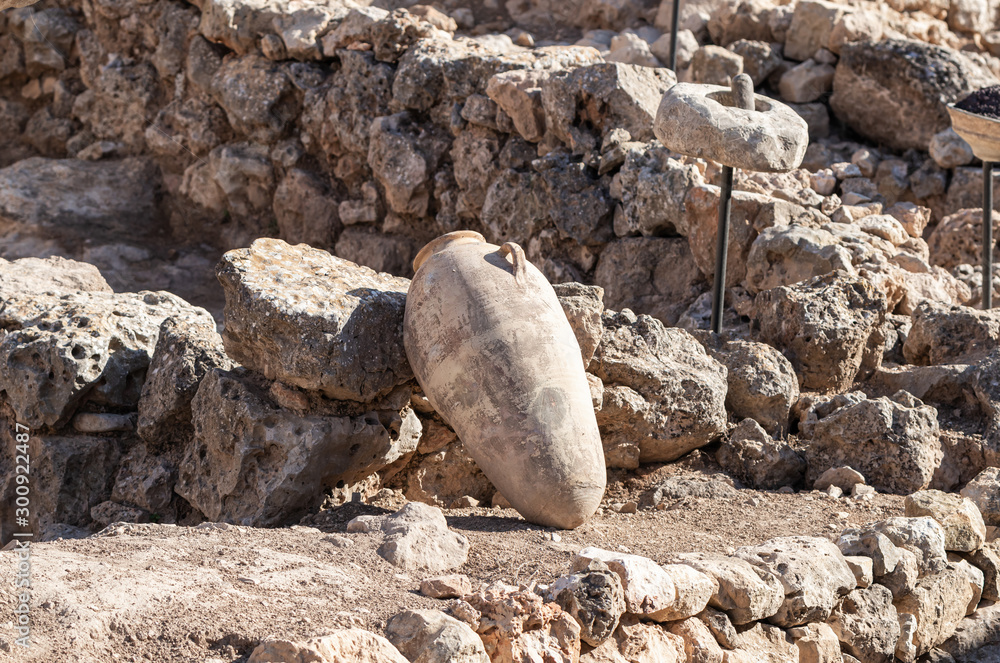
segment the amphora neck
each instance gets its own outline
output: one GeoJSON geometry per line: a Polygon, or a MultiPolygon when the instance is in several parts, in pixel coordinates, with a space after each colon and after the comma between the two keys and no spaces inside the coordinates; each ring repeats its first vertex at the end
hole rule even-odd
{"type": "Polygon", "coordinates": [[[432,255],[449,247],[463,244],[486,243],[485,237],[476,231],[464,230],[459,231],[454,231],[443,235],[431,241],[424,246],[413,260],[413,267],[415,273],[427,259],[432,255]]]}

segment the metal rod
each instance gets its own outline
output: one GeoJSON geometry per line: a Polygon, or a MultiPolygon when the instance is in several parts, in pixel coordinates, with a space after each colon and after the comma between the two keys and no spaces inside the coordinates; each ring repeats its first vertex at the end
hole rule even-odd
{"type": "Polygon", "coordinates": [[[982,242],[983,248],[982,304],[984,310],[992,308],[992,285],[993,244],[994,246],[992,221],[993,201],[993,186],[992,177],[993,161],[983,161],[983,238],[982,242]]]}
{"type": "MultiPolygon", "coordinates": [[[[723,165],[717,231],[717,240],[711,323],[713,333],[718,334],[722,333],[723,311],[724,307],[731,210],[731,204],[734,168],[723,165]]],[[[731,86],[732,105],[743,110],[755,110],[755,104],[753,82],[748,74],[739,74],[732,79],[731,86]]]]}
{"type": "Polygon", "coordinates": [[[671,35],[669,58],[669,68],[676,73],[676,61],[677,41],[679,14],[679,10],[680,0],[673,0],[672,12],[671,35]]]}
{"type": "Polygon", "coordinates": [[[712,306],[711,324],[712,332],[719,335],[722,331],[723,314],[725,294],[726,268],[728,252],[732,187],[734,171],[731,166],[723,166],[722,171],[721,193],[719,207],[715,269],[712,306]]]}

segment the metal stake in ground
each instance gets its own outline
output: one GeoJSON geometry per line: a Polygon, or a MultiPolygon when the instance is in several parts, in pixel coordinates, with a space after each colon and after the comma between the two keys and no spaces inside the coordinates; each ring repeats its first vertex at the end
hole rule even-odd
{"type": "Polygon", "coordinates": [[[993,248],[994,244],[992,219],[993,203],[992,161],[983,160],[983,195],[982,199],[983,211],[982,262],[983,266],[982,287],[982,305],[984,310],[992,308],[992,293],[993,287],[992,278],[993,248]]]}
{"type": "Polygon", "coordinates": [[[671,35],[669,58],[669,68],[676,73],[676,61],[677,41],[680,0],[673,0],[672,12],[671,35]]]}
{"type": "MultiPolygon", "coordinates": [[[[717,334],[721,333],[725,293],[726,271],[728,255],[732,189],[735,168],[723,165],[717,232],[717,243],[711,322],[712,331],[717,334]]],[[[754,110],[754,93],[752,80],[747,74],[740,74],[733,78],[731,87],[732,91],[733,106],[745,110],[754,110]]]]}

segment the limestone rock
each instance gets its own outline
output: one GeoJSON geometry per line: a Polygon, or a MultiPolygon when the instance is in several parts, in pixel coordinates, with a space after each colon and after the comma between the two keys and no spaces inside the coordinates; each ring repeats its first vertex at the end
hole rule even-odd
{"type": "MultiPolygon", "coordinates": [[[[982,187],[981,183],[975,191],[975,203],[969,204],[967,209],[955,209],[938,223],[928,239],[931,263],[951,270],[962,264],[981,264],[982,252],[980,244],[982,235],[982,220],[983,216],[981,208],[971,208],[973,204],[981,205],[982,187]]],[[[994,232],[1000,231],[1000,213],[994,211],[993,216],[994,232]]],[[[995,248],[994,260],[1000,255],[995,248]]]]}
{"type": "Polygon", "coordinates": [[[838,271],[795,285],[778,287],[758,293],[754,305],[754,320],[755,338],[779,348],[791,362],[799,376],[801,387],[808,389],[844,391],[858,378],[871,373],[880,364],[883,351],[883,328],[887,306],[884,295],[867,280],[838,271]],[[821,308],[812,304],[818,301],[825,302],[821,308]]]}
{"type": "Polygon", "coordinates": [[[489,663],[489,659],[478,635],[467,624],[436,610],[406,610],[390,618],[386,625],[387,639],[410,661],[424,663],[489,663]]]}
{"type": "Polygon", "coordinates": [[[843,663],[840,644],[836,635],[828,624],[822,623],[813,623],[789,632],[795,639],[795,644],[798,649],[800,663],[843,663]]]}
{"type": "MultiPolygon", "coordinates": [[[[844,531],[837,541],[837,546],[845,556],[864,556],[872,560],[873,579],[881,583],[885,576],[894,573],[902,562],[904,556],[891,540],[882,533],[872,530],[863,531],[852,529],[844,531]]],[[[916,570],[914,561],[914,580],[916,579],[916,570]]]]}
{"type": "Polygon", "coordinates": [[[988,467],[981,472],[961,490],[961,495],[974,503],[980,512],[986,525],[995,526],[1000,526],[1000,468],[988,467]]]}
{"type": "Polygon", "coordinates": [[[904,501],[905,515],[909,517],[930,516],[944,529],[944,547],[946,551],[972,552],[982,547],[986,540],[986,527],[979,509],[970,499],[936,490],[925,490],[908,495],[904,501]]]}
{"type": "Polygon", "coordinates": [[[677,81],[674,73],[667,69],[658,69],[614,62],[582,66],[568,71],[557,72],[542,86],[542,102],[548,129],[575,152],[583,152],[594,139],[585,135],[580,127],[581,114],[585,108],[602,109],[586,120],[597,132],[601,138],[613,129],[622,128],[628,131],[634,141],[647,141],[652,139],[652,122],[662,95],[677,81]]]}
{"type": "Polygon", "coordinates": [[[212,80],[213,97],[226,113],[230,124],[235,130],[256,142],[264,143],[273,142],[284,134],[300,113],[300,105],[292,79],[285,66],[255,54],[249,54],[225,60],[215,73],[212,80]]]}
{"type": "Polygon", "coordinates": [[[604,291],[598,286],[590,286],[577,283],[565,283],[552,285],[574,332],[581,349],[584,366],[589,365],[602,338],[603,330],[601,318],[605,306],[603,301],[604,291]]]}
{"type": "Polygon", "coordinates": [[[11,261],[0,259],[0,297],[6,300],[11,297],[58,292],[84,291],[89,292],[112,292],[111,288],[96,267],[91,264],[55,256],[47,258],[23,258],[11,261]]]}
{"type": "Polygon", "coordinates": [[[154,515],[165,517],[174,517],[176,497],[174,490],[177,478],[177,468],[182,452],[178,449],[159,454],[150,451],[145,444],[137,444],[124,455],[119,463],[111,497],[113,501],[138,507],[154,515]]]}
{"type": "Polygon", "coordinates": [[[680,637],[669,632],[658,625],[640,622],[636,617],[626,616],[615,634],[619,655],[626,661],[638,663],[681,663],[686,661],[684,642],[680,637]]]}
{"type": "Polygon", "coordinates": [[[553,603],[544,603],[542,597],[528,590],[521,590],[498,583],[466,598],[471,607],[481,614],[477,629],[490,661],[524,661],[541,660],[556,663],[572,663],[579,658],[581,629],[577,622],[553,603]]]}
{"type": "Polygon", "coordinates": [[[981,598],[995,602],[1000,600],[1000,543],[995,541],[987,543],[979,549],[968,554],[967,559],[984,574],[984,584],[981,598]]]}
{"type": "Polygon", "coordinates": [[[340,481],[351,484],[387,466],[416,449],[421,429],[419,420],[407,405],[385,404],[382,410],[361,407],[358,413],[345,416],[288,410],[275,404],[257,378],[243,371],[231,372],[214,369],[203,378],[191,405],[195,436],[180,467],[177,492],[212,520],[264,526],[294,521],[323,500],[323,489],[333,487],[340,481]]]}
{"type": "Polygon", "coordinates": [[[828,64],[819,63],[810,58],[785,72],[780,78],[779,91],[783,100],[793,103],[810,103],[818,100],[831,90],[835,71],[834,67],[828,64]]]}
{"type": "Polygon", "coordinates": [[[456,574],[429,578],[422,580],[420,586],[420,592],[425,596],[440,599],[459,598],[472,593],[473,589],[471,581],[468,576],[456,574]]]}
{"type": "Polygon", "coordinates": [[[833,94],[829,102],[836,116],[864,137],[900,151],[910,148],[926,151],[933,136],[950,126],[945,106],[957,100],[969,90],[995,84],[997,80],[991,73],[952,49],[904,39],[886,39],[878,42],[861,41],[845,44],[842,48],[833,83],[833,94]]]}
{"type": "Polygon", "coordinates": [[[700,619],[696,617],[689,618],[671,623],[668,628],[670,632],[683,640],[686,660],[692,663],[723,663],[725,653],[707,625],[700,619]]]}
{"type": "Polygon", "coordinates": [[[697,83],[721,86],[728,86],[736,75],[743,73],[743,60],[742,56],[720,46],[712,45],[705,45],[696,50],[691,61],[691,74],[693,81],[697,83]]]}
{"type": "Polygon", "coordinates": [[[822,0],[804,0],[796,5],[785,43],[784,57],[801,62],[811,58],[816,51],[828,45],[834,27],[844,14],[845,6],[822,0]]]}
{"type": "Polygon", "coordinates": [[[68,419],[82,399],[133,409],[138,401],[147,369],[156,344],[160,325],[167,318],[212,320],[208,313],[167,292],[112,293],[84,292],[8,295],[0,319],[0,327],[9,331],[0,342],[0,380],[6,387],[7,397],[20,422],[33,428],[61,424],[68,419]]]}
{"type": "Polygon", "coordinates": [[[746,288],[753,294],[775,287],[790,285],[837,270],[854,273],[851,254],[837,239],[833,234],[823,229],[797,225],[779,225],[761,230],[751,246],[747,257],[746,288]]]}
{"type": "Polygon", "coordinates": [[[893,604],[893,594],[882,585],[874,585],[865,589],[856,589],[850,592],[833,611],[828,622],[840,641],[843,651],[853,656],[862,663],[884,663],[892,660],[900,630],[896,609],[893,604]]]}
{"type": "Polygon", "coordinates": [[[450,530],[440,509],[419,503],[409,503],[383,522],[384,539],[377,553],[395,566],[407,571],[421,570],[430,573],[439,573],[453,569],[464,564],[468,557],[469,543],[465,537],[450,530]]]}
{"type": "Polygon", "coordinates": [[[589,547],[580,551],[574,559],[574,569],[583,569],[594,560],[602,562],[620,578],[624,593],[625,608],[628,613],[656,621],[667,621],[674,618],[673,613],[677,595],[672,576],[651,560],[641,556],[615,552],[589,547]]]}
{"type": "Polygon", "coordinates": [[[780,45],[766,42],[743,39],[727,45],[727,49],[742,57],[743,64],[742,71],[751,77],[755,88],[759,88],[767,79],[782,63],[780,45]]]}
{"type": "Polygon", "coordinates": [[[949,638],[965,615],[967,607],[972,599],[973,591],[965,572],[953,565],[949,565],[943,570],[921,578],[913,592],[899,599],[895,603],[897,610],[900,614],[910,614],[916,618],[916,628],[912,639],[918,656],[925,654],[938,644],[943,642],[949,638]]]}
{"type": "Polygon", "coordinates": [[[913,323],[903,346],[903,353],[908,363],[921,365],[948,364],[970,364],[992,352],[1000,340],[1000,312],[979,310],[964,306],[944,307],[927,302],[919,305],[912,315],[913,323]]]}
{"type": "Polygon", "coordinates": [[[673,580],[675,588],[676,598],[673,608],[668,612],[668,618],[672,620],[685,619],[699,614],[705,609],[716,590],[716,581],[707,575],[685,564],[666,564],[660,566],[673,580]]]}
{"type": "Polygon", "coordinates": [[[793,536],[776,538],[761,545],[737,549],[735,555],[772,574],[780,580],[784,589],[785,597],[777,612],[768,618],[770,622],[783,627],[791,627],[815,621],[826,621],[838,601],[856,586],[855,578],[839,549],[825,538],[793,536]]]}
{"type": "Polygon", "coordinates": [[[191,423],[191,402],[203,377],[213,368],[232,369],[233,363],[226,355],[214,321],[204,316],[188,320],[168,318],[160,327],[157,343],[146,375],[138,405],[139,413],[137,432],[147,442],[158,443],[174,441],[186,442],[194,432],[191,423]]]}
{"type": "Polygon", "coordinates": [[[972,150],[968,143],[950,127],[932,136],[929,148],[929,152],[931,157],[938,166],[945,169],[953,168],[970,164],[974,158],[972,150]]]}
{"type": "Polygon", "coordinates": [[[408,281],[373,271],[304,245],[292,247],[279,240],[257,239],[250,248],[231,251],[224,256],[217,273],[227,294],[226,324],[223,336],[227,353],[237,362],[270,378],[306,389],[319,390],[331,398],[368,402],[413,377],[402,344],[402,320],[408,281]],[[286,284],[297,284],[291,291],[286,284]]]}
{"type": "MultiPolygon", "coordinates": [[[[674,326],[682,314],[705,289],[707,285],[692,257],[688,242],[684,238],[628,237],[608,244],[601,253],[594,274],[594,282],[604,289],[605,306],[613,310],[628,309],[655,317],[668,326],[674,326]]],[[[637,206],[649,210],[649,205],[637,206]]]]}
{"type": "Polygon", "coordinates": [[[913,552],[917,559],[921,577],[940,571],[946,565],[945,536],[944,529],[931,517],[894,517],[871,525],[871,530],[885,534],[896,546],[913,552]]]}
{"type": "Polygon", "coordinates": [[[827,46],[829,50],[838,55],[846,43],[860,41],[878,41],[882,38],[884,30],[881,16],[876,12],[868,10],[860,10],[846,13],[834,24],[827,46]]]}
{"type": "Polygon", "coordinates": [[[845,556],[845,560],[854,574],[857,586],[861,588],[868,588],[874,581],[873,567],[874,565],[872,558],[861,556],[845,556]]]}
{"type": "MultiPolygon", "coordinates": [[[[465,496],[487,503],[496,491],[495,487],[483,473],[454,433],[448,430],[449,437],[452,441],[442,448],[427,452],[424,456],[411,462],[403,472],[406,479],[405,495],[407,499],[442,508],[450,508],[455,501],[465,496]]],[[[438,424],[431,422],[428,427],[431,435],[435,435],[435,428],[438,424]]],[[[421,443],[426,442],[422,436],[421,443]]]]}
{"type": "Polygon", "coordinates": [[[736,3],[725,2],[716,4],[707,23],[708,31],[714,44],[728,44],[741,39],[748,39],[769,42],[782,40],[776,39],[770,25],[768,12],[773,8],[773,4],[764,0],[744,0],[736,3]]]}
{"type": "Polygon", "coordinates": [[[808,465],[807,484],[811,484],[827,469],[849,464],[867,478],[869,484],[880,491],[904,494],[927,488],[943,457],[936,411],[903,391],[890,398],[866,399],[847,399],[839,397],[812,411],[799,427],[804,444],[802,450],[808,465]]]}
{"type": "Polygon", "coordinates": [[[159,176],[157,167],[152,160],[137,158],[103,160],[94,162],[75,159],[60,160],[31,157],[0,170],[0,217],[5,218],[5,234],[19,231],[30,237],[49,237],[53,232],[68,249],[75,250],[85,239],[94,244],[119,241],[126,236],[133,242],[152,241],[164,228],[163,220],[158,212],[155,192],[159,176]]]}
{"type": "MultiPolygon", "coordinates": [[[[690,189],[705,181],[695,164],[683,164],[668,150],[655,144],[636,144],[625,151],[625,160],[619,172],[614,179],[615,197],[621,201],[621,207],[615,212],[614,227],[616,236],[641,235],[645,237],[680,234],[687,235],[686,218],[688,214],[686,197],[690,189]]],[[[609,249],[618,244],[612,244],[609,249]]]]}
{"type": "Polygon", "coordinates": [[[604,404],[598,416],[607,456],[616,457],[607,451],[623,444],[626,449],[618,466],[635,467],[638,462],[669,461],[710,442],[721,434],[725,426],[726,369],[706,354],[703,348],[685,330],[666,328],[658,321],[648,316],[637,316],[626,310],[620,313],[604,312],[604,336],[589,369],[605,383],[604,404]]]}
{"type": "Polygon", "coordinates": [[[727,663],[756,663],[762,661],[769,663],[793,663],[800,660],[800,651],[789,634],[781,628],[762,622],[758,622],[740,634],[740,643],[738,649],[727,653],[727,663]]]}
{"type": "Polygon", "coordinates": [[[307,660],[316,663],[336,663],[340,661],[354,661],[358,663],[408,663],[407,659],[387,640],[381,636],[359,629],[349,629],[336,632],[332,634],[303,641],[293,641],[277,639],[266,639],[258,645],[248,659],[248,663],[296,663],[307,660]]]}
{"type": "Polygon", "coordinates": [[[799,397],[798,381],[791,363],[779,352],[771,346],[759,342],[731,339],[724,340],[704,332],[698,332],[694,335],[701,341],[710,355],[726,367],[728,389],[726,397],[727,408],[737,417],[753,419],[770,434],[779,435],[787,431],[790,409],[799,397]]]}
{"type": "Polygon", "coordinates": [[[664,95],[656,114],[654,129],[657,138],[670,149],[691,156],[710,159],[731,166],[755,171],[782,172],[793,169],[801,163],[808,143],[808,126],[802,118],[788,107],[760,95],[755,95],[756,110],[745,110],[725,105],[732,92],[727,87],[680,83],[674,86],[664,95]]]}
{"type": "Polygon", "coordinates": [[[851,492],[855,485],[866,483],[863,475],[852,468],[847,466],[831,468],[823,472],[816,480],[813,485],[813,490],[826,490],[829,486],[834,485],[838,487],[845,493],[851,492]]]}
{"type": "Polygon", "coordinates": [[[952,553],[949,557],[949,563],[955,566],[964,572],[972,589],[973,594],[966,609],[966,616],[974,614],[981,600],[985,584],[985,575],[983,571],[966,560],[952,553]]]}
{"type": "Polygon", "coordinates": [[[713,607],[725,611],[737,626],[768,618],[776,614],[784,602],[785,594],[780,580],[767,570],[753,565],[742,559],[720,555],[697,553],[668,555],[668,562],[688,565],[714,579],[718,586],[708,604],[713,607]]]}
{"type": "Polygon", "coordinates": [[[432,178],[450,145],[448,137],[435,127],[419,124],[408,111],[374,119],[369,134],[369,147],[367,161],[375,178],[384,188],[386,201],[390,209],[399,214],[426,215],[432,198],[433,187],[432,178]]]}
{"type": "Polygon", "coordinates": [[[626,609],[625,597],[621,579],[617,573],[611,570],[602,561],[594,560],[576,572],[559,578],[549,586],[548,597],[579,623],[581,628],[580,638],[590,645],[596,647],[610,638],[618,626],[619,621],[626,609]]]}
{"type": "Polygon", "coordinates": [[[733,432],[729,440],[722,445],[716,454],[716,458],[722,468],[736,476],[748,486],[760,489],[775,489],[785,486],[794,486],[802,479],[806,470],[806,463],[799,454],[786,443],[780,440],[776,441],[753,419],[743,419],[733,432]]]}

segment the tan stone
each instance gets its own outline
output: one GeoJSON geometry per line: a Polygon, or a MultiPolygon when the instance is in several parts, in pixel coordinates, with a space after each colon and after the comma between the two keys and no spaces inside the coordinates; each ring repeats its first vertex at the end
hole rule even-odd
{"type": "Polygon", "coordinates": [[[293,641],[277,639],[269,639],[256,646],[247,663],[297,663],[306,660],[316,663],[337,663],[341,661],[350,661],[358,663],[408,663],[407,659],[387,640],[381,636],[359,629],[348,629],[329,635],[302,641],[293,641]]]}
{"type": "Polygon", "coordinates": [[[979,509],[970,499],[936,490],[924,490],[907,496],[904,502],[905,515],[909,517],[930,516],[941,525],[944,531],[944,546],[946,551],[971,552],[981,548],[986,540],[986,527],[979,509]]]}

